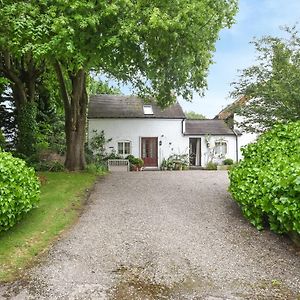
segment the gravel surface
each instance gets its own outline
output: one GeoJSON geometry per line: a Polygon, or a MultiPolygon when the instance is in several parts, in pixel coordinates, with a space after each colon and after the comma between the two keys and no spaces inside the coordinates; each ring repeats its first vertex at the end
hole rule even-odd
{"type": "Polygon", "coordinates": [[[300,299],[300,263],[299,254],[289,240],[266,231],[258,232],[244,220],[239,209],[227,192],[228,180],[226,171],[179,171],[177,172],[144,172],[114,173],[101,180],[96,186],[78,223],[56,243],[38,265],[30,270],[24,280],[0,287],[0,299],[114,299],[118,300],[141,299],[205,299],[209,300],[228,299],[300,299]]]}

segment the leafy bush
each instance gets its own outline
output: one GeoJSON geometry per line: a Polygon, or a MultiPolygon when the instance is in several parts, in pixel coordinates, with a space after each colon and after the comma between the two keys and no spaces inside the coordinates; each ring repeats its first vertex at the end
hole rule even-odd
{"type": "Polygon", "coordinates": [[[5,138],[2,132],[1,127],[0,129],[0,149],[3,148],[5,148],[6,143],[5,138]]]}
{"type": "Polygon", "coordinates": [[[28,212],[35,207],[39,199],[40,185],[33,168],[27,167],[24,161],[18,158],[14,158],[10,153],[0,152],[0,231],[7,230],[20,220],[24,214],[28,212]]]}
{"type": "Polygon", "coordinates": [[[129,155],[126,157],[127,161],[128,159],[130,163],[133,164],[134,164],[135,160],[135,157],[133,155],[129,155]]]}
{"type": "Polygon", "coordinates": [[[212,162],[208,162],[208,163],[206,167],[207,170],[217,170],[217,163],[212,162]]]}
{"type": "Polygon", "coordinates": [[[295,232],[300,234],[300,121],[292,123],[277,125],[270,131],[262,135],[256,143],[248,145],[243,151],[244,159],[237,166],[233,167],[229,174],[230,180],[230,191],[233,197],[239,204],[245,216],[253,225],[259,229],[263,229],[267,222],[272,230],[278,233],[284,233],[295,232]]]}
{"type": "Polygon", "coordinates": [[[90,163],[102,164],[104,160],[110,159],[114,158],[110,158],[106,151],[106,144],[110,142],[113,139],[106,139],[105,134],[103,129],[100,133],[96,130],[93,130],[93,135],[91,139],[90,140],[91,159],[90,163]]]}
{"type": "Polygon", "coordinates": [[[105,174],[107,171],[107,165],[92,164],[88,164],[86,167],[85,172],[92,174],[96,174],[98,175],[105,174]]]}
{"type": "Polygon", "coordinates": [[[133,162],[134,165],[140,168],[144,166],[144,161],[140,158],[135,158],[133,162]]]}
{"type": "Polygon", "coordinates": [[[144,166],[144,162],[143,159],[136,157],[133,156],[133,155],[129,155],[125,158],[129,160],[130,165],[130,169],[132,170],[136,169],[133,167],[142,168],[144,166]]]}
{"type": "Polygon", "coordinates": [[[37,171],[42,172],[42,171],[57,172],[64,171],[64,164],[58,161],[40,161],[37,163],[33,164],[34,169],[37,171]]]}
{"type": "Polygon", "coordinates": [[[172,169],[179,170],[180,170],[189,166],[189,158],[188,154],[172,154],[164,163],[169,170],[174,170],[172,169]]]}
{"type": "Polygon", "coordinates": [[[223,162],[224,165],[233,165],[233,163],[234,163],[232,159],[228,158],[230,159],[225,159],[223,162]]]}

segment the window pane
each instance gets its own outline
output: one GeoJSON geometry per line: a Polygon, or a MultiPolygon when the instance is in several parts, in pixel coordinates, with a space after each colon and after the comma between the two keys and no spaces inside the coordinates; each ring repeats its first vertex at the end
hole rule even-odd
{"type": "Polygon", "coordinates": [[[123,144],[124,143],[120,142],[118,144],[118,154],[123,154],[123,144]]]}
{"type": "Polygon", "coordinates": [[[215,153],[217,154],[226,155],[227,153],[227,143],[225,142],[216,142],[215,145],[215,153]]]}
{"type": "Polygon", "coordinates": [[[153,115],[153,110],[151,105],[144,105],[143,108],[145,116],[146,115],[153,115]]]}
{"type": "Polygon", "coordinates": [[[130,154],[130,143],[129,142],[125,142],[124,145],[125,145],[125,149],[124,154],[126,154],[126,155],[130,154]]]}
{"type": "Polygon", "coordinates": [[[220,144],[221,143],[217,142],[215,144],[215,152],[216,154],[220,154],[221,153],[220,144]]]}

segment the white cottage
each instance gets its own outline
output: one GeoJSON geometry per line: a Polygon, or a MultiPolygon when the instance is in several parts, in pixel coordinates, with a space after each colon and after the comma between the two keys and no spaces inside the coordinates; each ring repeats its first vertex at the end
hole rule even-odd
{"type": "Polygon", "coordinates": [[[224,159],[229,158],[235,162],[239,160],[238,155],[238,143],[239,135],[229,128],[223,120],[186,120],[184,124],[184,134],[189,140],[189,144],[190,164],[193,166],[198,166],[205,167],[209,161],[212,161],[221,164],[224,159]]]}
{"type": "Polygon", "coordinates": [[[118,154],[124,157],[130,154],[143,159],[145,168],[158,168],[163,160],[174,154],[189,154],[190,158],[190,162],[192,166],[205,167],[209,160],[213,160],[219,162],[225,158],[230,158],[235,161],[238,159],[237,154],[237,142],[238,136],[221,120],[187,120],[179,102],[163,110],[154,103],[145,103],[140,98],[132,96],[97,95],[90,97],[88,116],[88,124],[89,140],[93,135],[96,129],[99,132],[103,130],[107,139],[112,139],[107,145],[107,150],[114,151],[118,154]]]}
{"type": "Polygon", "coordinates": [[[184,113],[181,107],[178,103],[162,111],[158,106],[153,103],[145,103],[139,98],[131,96],[98,95],[90,97],[88,117],[89,131],[89,138],[91,138],[94,130],[104,130],[105,136],[112,139],[107,146],[110,149],[125,157],[130,154],[143,159],[145,168],[150,167],[155,168],[159,167],[163,159],[169,157],[172,153],[181,154],[188,153],[189,149],[188,139],[183,135],[183,123],[185,119],[184,113]]]}

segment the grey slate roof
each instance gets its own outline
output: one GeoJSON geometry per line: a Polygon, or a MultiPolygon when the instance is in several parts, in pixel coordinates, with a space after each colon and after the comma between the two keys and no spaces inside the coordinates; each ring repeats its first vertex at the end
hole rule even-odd
{"type": "Polygon", "coordinates": [[[134,96],[99,95],[95,95],[90,97],[89,103],[88,114],[88,119],[97,118],[150,118],[173,119],[185,119],[185,115],[179,103],[174,104],[174,105],[163,110],[154,103],[147,102],[144,104],[151,104],[153,109],[153,115],[144,115],[143,108],[144,103],[142,99],[134,96]]]}
{"type": "Polygon", "coordinates": [[[186,120],[185,123],[185,135],[204,135],[208,134],[213,135],[235,135],[235,134],[227,125],[223,120],[186,120]]]}

